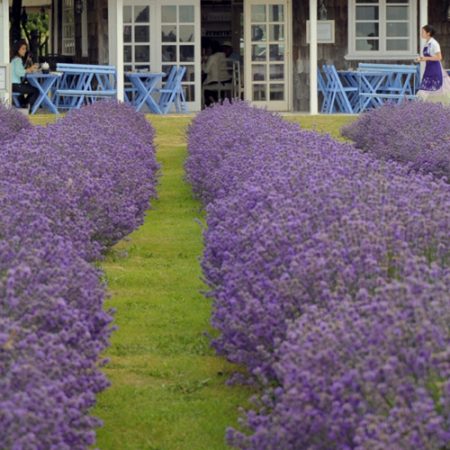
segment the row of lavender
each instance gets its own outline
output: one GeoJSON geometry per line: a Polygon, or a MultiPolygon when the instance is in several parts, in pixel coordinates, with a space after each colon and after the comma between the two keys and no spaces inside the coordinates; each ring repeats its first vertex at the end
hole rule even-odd
{"type": "Polygon", "coordinates": [[[32,128],[23,117],[12,110],[0,109],[0,212],[0,447],[7,449],[84,449],[95,442],[94,429],[101,423],[88,412],[95,402],[95,395],[109,384],[101,371],[101,353],[107,346],[112,329],[110,311],[104,311],[105,288],[100,271],[93,264],[106,249],[141,224],[150,199],[155,195],[157,167],[153,143],[153,130],[143,117],[124,105],[102,102],[69,114],[52,126],[32,128]]]}
{"type": "Polygon", "coordinates": [[[435,176],[444,177],[450,182],[450,108],[439,103],[407,102],[399,105],[393,104],[387,104],[382,107],[372,110],[362,115],[353,123],[343,128],[343,135],[353,140],[358,148],[371,153],[380,158],[406,163],[414,170],[433,173],[435,176]]]}
{"type": "Polygon", "coordinates": [[[430,449],[447,448],[450,441],[450,309],[449,305],[450,273],[448,266],[450,230],[450,187],[446,182],[410,172],[406,166],[375,159],[329,137],[302,130],[276,116],[241,103],[211,108],[199,114],[190,129],[187,174],[195,192],[208,209],[203,269],[214,302],[212,324],[221,333],[212,345],[232,362],[245,365],[263,390],[254,411],[248,412],[244,432],[229,430],[229,443],[243,449],[358,449],[405,448],[430,449]]]}

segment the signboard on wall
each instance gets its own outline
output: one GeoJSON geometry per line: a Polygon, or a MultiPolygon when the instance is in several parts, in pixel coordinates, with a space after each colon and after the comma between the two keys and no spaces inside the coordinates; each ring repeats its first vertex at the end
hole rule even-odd
{"type": "Polygon", "coordinates": [[[10,91],[11,88],[9,80],[9,64],[0,64],[0,101],[4,101],[3,102],[7,101],[11,98],[10,91]]]}
{"type": "MultiPolygon", "coordinates": [[[[318,20],[317,23],[317,42],[320,44],[335,44],[335,20],[318,20]]],[[[308,19],[307,24],[307,29],[306,38],[308,45],[310,42],[310,23],[308,19]]]]}

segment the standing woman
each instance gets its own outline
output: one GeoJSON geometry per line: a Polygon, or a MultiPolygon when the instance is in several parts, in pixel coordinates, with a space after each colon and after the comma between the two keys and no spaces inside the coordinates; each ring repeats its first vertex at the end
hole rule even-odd
{"type": "Polygon", "coordinates": [[[430,25],[425,25],[422,29],[421,34],[422,38],[426,40],[426,44],[423,50],[423,55],[416,60],[419,62],[425,61],[426,65],[421,84],[417,93],[418,97],[423,100],[441,102],[450,104],[450,78],[444,70],[441,63],[442,57],[440,46],[434,37],[435,33],[435,29],[430,25]]]}
{"type": "Polygon", "coordinates": [[[37,65],[35,64],[25,70],[24,59],[27,52],[27,42],[23,39],[16,42],[13,49],[13,56],[11,61],[12,91],[22,94],[20,100],[21,105],[25,106],[28,102],[30,110],[39,96],[39,91],[28,83],[25,78],[27,73],[31,73],[37,71],[37,65]],[[27,95],[26,101],[25,99],[25,95],[27,95]]]}

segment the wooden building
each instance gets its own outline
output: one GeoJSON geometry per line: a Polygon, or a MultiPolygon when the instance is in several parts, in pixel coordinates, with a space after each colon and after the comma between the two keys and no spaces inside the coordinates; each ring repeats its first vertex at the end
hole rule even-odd
{"type": "MultiPolygon", "coordinates": [[[[429,22],[435,26],[445,60],[444,65],[450,69],[450,0],[53,0],[52,13],[54,27],[52,31],[54,52],[71,58],[76,62],[116,64],[120,74],[127,70],[167,71],[174,63],[187,66],[187,73],[184,84],[191,111],[200,110],[202,93],[201,80],[202,48],[207,40],[230,41],[236,53],[240,53],[244,85],[244,97],[256,104],[278,111],[306,111],[317,112],[317,68],[326,63],[335,65],[338,69],[355,68],[359,62],[386,62],[411,63],[423,44],[420,39],[420,27],[429,22]]],[[[122,75],[119,79],[119,90],[123,84],[122,75]]]]}

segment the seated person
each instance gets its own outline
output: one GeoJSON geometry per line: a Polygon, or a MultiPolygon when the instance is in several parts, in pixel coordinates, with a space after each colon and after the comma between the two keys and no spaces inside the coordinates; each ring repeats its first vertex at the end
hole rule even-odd
{"type": "Polygon", "coordinates": [[[239,53],[235,52],[231,43],[232,42],[226,41],[223,45],[223,51],[225,54],[227,59],[231,60],[232,61],[236,61],[240,62],[240,57],[239,53]]]}
{"type": "Polygon", "coordinates": [[[223,84],[231,82],[231,76],[227,64],[227,59],[225,54],[222,50],[220,44],[214,41],[211,44],[211,53],[203,69],[205,76],[204,82],[205,92],[205,103],[208,107],[213,102],[218,101],[218,90],[208,90],[207,85],[214,85],[221,82],[223,84]]]}
{"type": "Polygon", "coordinates": [[[23,39],[16,42],[13,51],[13,56],[11,62],[12,91],[22,94],[19,98],[20,103],[22,107],[25,107],[28,102],[30,110],[39,96],[39,91],[28,83],[25,78],[26,74],[34,72],[38,69],[37,63],[25,69],[24,60],[28,47],[27,42],[23,39]]]}

